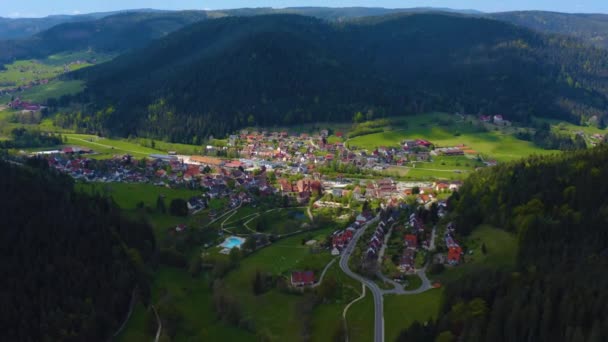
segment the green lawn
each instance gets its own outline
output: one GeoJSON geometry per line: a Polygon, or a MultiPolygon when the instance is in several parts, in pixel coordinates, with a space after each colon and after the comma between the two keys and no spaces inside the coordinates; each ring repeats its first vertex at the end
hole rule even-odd
{"type": "Polygon", "coordinates": [[[508,268],[514,266],[516,260],[517,248],[517,240],[515,236],[509,232],[486,225],[482,225],[473,231],[473,233],[462,243],[466,248],[472,250],[473,254],[466,254],[464,258],[465,263],[454,267],[447,267],[443,273],[433,278],[446,282],[457,279],[463,275],[479,269],[488,268],[508,268]],[[483,254],[481,248],[482,244],[486,245],[487,254],[483,254]]]}
{"type": "MultiPolygon", "coordinates": [[[[253,320],[257,329],[270,332],[277,341],[297,340],[302,330],[302,321],[298,314],[297,307],[305,297],[299,295],[289,294],[273,289],[259,296],[255,296],[252,291],[252,281],[257,270],[275,275],[282,275],[289,277],[290,272],[294,270],[315,270],[317,275],[332,258],[327,251],[317,254],[311,254],[309,247],[302,245],[301,242],[303,235],[298,235],[280,241],[255,253],[241,261],[240,267],[227,275],[224,281],[226,290],[234,296],[243,307],[244,315],[253,320]]],[[[313,239],[322,240],[331,230],[325,229],[314,233],[313,239]]]]}
{"type": "Polygon", "coordinates": [[[425,322],[436,317],[439,311],[442,293],[442,289],[434,289],[417,295],[385,295],[384,300],[385,326],[385,337],[386,341],[395,341],[401,331],[409,327],[414,321],[425,322]]]}
{"type": "Polygon", "coordinates": [[[348,145],[371,150],[379,146],[398,146],[401,141],[408,139],[427,139],[439,147],[455,146],[463,144],[485,156],[501,161],[507,161],[521,158],[534,154],[545,154],[553,152],[541,149],[531,143],[517,139],[510,132],[494,131],[484,131],[478,128],[475,124],[471,124],[469,120],[457,121],[446,114],[436,113],[430,113],[396,119],[394,124],[384,132],[360,136],[349,140],[348,145]]]}
{"type": "MultiPolygon", "coordinates": [[[[216,319],[216,315],[213,311],[212,295],[208,280],[203,277],[192,278],[188,272],[168,267],[161,267],[157,273],[152,287],[152,302],[157,303],[162,300],[171,302],[175,306],[181,317],[177,334],[172,341],[251,341],[255,340],[254,336],[250,333],[241,329],[224,324],[216,319]]],[[[140,339],[145,336],[145,310],[141,307],[135,310],[125,330],[120,336],[119,341],[127,341],[152,340],[151,336],[147,334],[147,339],[140,339]]]]}

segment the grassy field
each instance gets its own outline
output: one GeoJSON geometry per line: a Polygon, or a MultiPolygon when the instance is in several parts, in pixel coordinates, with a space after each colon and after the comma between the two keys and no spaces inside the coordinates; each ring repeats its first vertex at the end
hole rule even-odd
{"type": "Polygon", "coordinates": [[[366,342],[373,341],[374,331],[374,304],[373,297],[370,290],[366,288],[366,296],[361,300],[353,304],[349,309],[346,316],[348,331],[349,341],[358,342],[366,342]]]}
{"type": "MultiPolygon", "coordinates": [[[[75,94],[83,90],[84,89],[84,85],[83,81],[75,80],[61,81],[63,80],[54,80],[45,85],[36,86],[17,93],[12,94],[12,96],[19,97],[23,100],[38,103],[45,103],[48,98],[60,98],[61,96],[75,94]]],[[[7,95],[0,97],[0,102],[4,103],[10,101],[11,96],[7,95]]]]}
{"type": "MultiPolygon", "coordinates": [[[[255,296],[252,291],[252,281],[257,270],[275,275],[288,276],[292,270],[315,270],[318,277],[323,268],[332,258],[327,251],[312,255],[308,246],[303,246],[301,242],[303,235],[298,235],[280,241],[255,253],[241,261],[240,267],[228,274],[224,281],[226,290],[233,295],[243,307],[244,314],[252,320],[258,330],[269,331],[277,341],[297,340],[302,329],[302,320],[298,314],[297,307],[305,297],[299,295],[289,294],[273,289],[259,296],[255,296]]],[[[312,239],[322,240],[330,231],[326,229],[316,232],[312,239]]]]}
{"type": "Polygon", "coordinates": [[[53,79],[66,72],[77,70],[92,65],[86,60],[96,59],[98,63],[106,61],[112,58],[112,55],[97,53],[90,51],[82,51],[80,52],[68,53],[52,55],[45,59],[37,60],[22,60],[16,61],[10,64],[4,64],[4,70],[0,70],[0,89],[26,85],[31,81],[47,79],[53,79]]]}
{"type": "Polygon", "coordinates": [[[186,200],[193,196],[200,195],[200,191],[184,189],[173,189],[147,184],[111,183],[78,183],[78,188],[88,193],[98,193],[110,195],[121,208],[126,209],[135,209],[139,202],[143,202],[145,205],[155,209],[158,196],[164,195],[167,208],[171,200],[180,198],[186,200]]]}
{"type": "Polygon", "coordinates": [[[288,209],[280,209],[267,212],[252,221],[247,225],[252,229],[256,229],[259,225],[261,232],[279,235],[289,234],[302,229],[306,229],[306,225],[310,225],[310,220],[306,213],[306,209],[292,208],[288,209]]]}
{"type": "Polygon", "coordinates": [[[172,189],[146,184],[112,183],[77,183],[77,189],[90,194],[97,193],[110,196],[114,199],[118,206],[122,208],[127,215],[135,219],[139,219],[143,218],[149,221],[153,228],[157,240],[160,241],[166,236],[167,229],[177,226],[179,224],[185,224],[189,227],[198,227],[203,225],[208,218],[204,215],[180,217],[153,211],[154,212],[141,211],[136,209],[138,203],[143,202],[145,207],[156,208],[156,203],[158,196],[163,195],[165,200],[165,206],[169,209],[170,202],[174,199],[182,198],[186,200],[195,195],[200,195],[200,192],[186,189],[172,189]]]}
{"type": "Polygon", "coordinates": [[[467,254],[464,259],[465,263],[452,268],[447,268],[441,275],[433,277],[444,282],[454,280],[459,278],[463,275],[478,269],[489,268],[508,268],[514,266],[516,260],[517,248],[517,241],[514,235],[503,230],[489,226],[483,225],[474,230],[473,232],[463,243],[466,248],[473,251],[473,254],[467,254]],[[481,250],[482,244],[485,244],[487,252],[484,256],[481,250]]]}
{"type": "Polygon", "coordinates": [[[498,130],[484,131],[469,121],[457,121],[446,114],[436,113],[430,113],[397,119],[387,131],[356,137],[348,141],[349,146],[355,146],[366,149],[371,150],[379,146],[398,146],[401,141],[408,139],[426,139],[434,143],[436,147],[444,147],[464,145],[476,151],[485,156],[501,161],[507,161],[521,158],[534,154],[545,154],[555,152],[541,149],[531,143],[517,139],[511,133],[498,130]]]}
{"type": "Polygon", "coordinates": [[[67,144],[81,146],[90,148],[103,155],[100,157],[110,157],[116,154],[130,154],[137,158],[145,157],[151,154],[163,154],[167,151],[162,151],[143,146],[123,140],[103,138],[94,135],[82,134],[67,134],[63,135],[67,138],[67,144]]]}
{"type": "Polygon", "coordinates": [[[414,321],[425,322],[436,317],[439,311],[442,293],[442,289],[434,289],[417,295],[388,295],[384,297],[385,329],[385,337],[386,341],[395,341],[401,331],[409,327],[414,321]]]}
{"type": "Polygon", "coordinates": [[[415,162],[415,164],[410,166],[393,166],[388,168],[383,172],[388,176],[395,176],[407,179],[414,179],[418,180],[433,179],[460,180],[465,178],[478,167],[482,167],[485,165],[475,157],[459,156],[447,157],[449,156],[438,156],[429,162],[415,162]]]}
{"type": "MultiPolygon", "coordinates": [[[[339,284],[343,284],[340,298],[330,302],[318,306],[313,313],[313,334],[312,341],[324,342],[331,338],[335,332],[342,323],[342,314],[346,305],[356,298],[360,297],[361,291],[361,284],[349,277],[341,271],[338,264],[335,262],[327,272],[326,279],[335,278],[339,284]]],[[[356,317],[351,317],[350,325],[357,326],[366,324],[365,319],[356,319],[356,317]]]]}
{"type": "MultiPolygon", "coordinates": [[[[209,287],[209,281],[203,277],[193,278],[185,271],[167,267],[161,267],[157,273],[152,287],[152,304],[161,301],[168,301],[175,307],[181,318],[176,337],[171,341],[251,341],[255,340],[254,336],[250,333],[232,326],[228,326],[217,320],[213,310],[211,289],[209,287]]],[[[140,305],[134,312],[125,330],[120,336],[119,341],[148,341],[153,338],[145,333],[145,309],[140,305]]]]}

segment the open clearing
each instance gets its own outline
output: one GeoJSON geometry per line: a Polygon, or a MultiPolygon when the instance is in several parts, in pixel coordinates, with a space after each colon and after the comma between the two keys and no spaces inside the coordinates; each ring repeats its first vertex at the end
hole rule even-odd
{"type": "Polygon", "coordinates": [[[384,300],[385,326],[385,335],[386,341],[395,341],[401,331],[409,327],[415,321],[422,323],[435,318],[439,312],[442,293],[442,289],[433,289],[421,294],[413,295],[385,295],[384,300]]]}

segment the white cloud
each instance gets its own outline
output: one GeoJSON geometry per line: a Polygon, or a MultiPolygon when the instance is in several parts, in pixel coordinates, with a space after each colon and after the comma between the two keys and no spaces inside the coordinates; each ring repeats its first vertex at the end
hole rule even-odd
{"type": "Polygon", "coordinates": [[[73,10],[75,11],[72,11],[72,14],[76,15],[81,14],[81,11],[77,10],[73,10]]]}

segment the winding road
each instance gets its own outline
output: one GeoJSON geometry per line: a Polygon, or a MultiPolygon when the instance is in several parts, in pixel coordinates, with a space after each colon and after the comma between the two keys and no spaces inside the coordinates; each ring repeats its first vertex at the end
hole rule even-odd
{"type": "Polygon", "coordinates": [[[375,314],[374,325],[374,342],[384,342],[384,322],[383,299],[383,295],[387,294],[406,295],[410,295],[419,294],[428,290],[432,289],[432,285],[426,274],[426,269],[428,264],[415,272],[422,279],[422,284],[418,289],[412,290],[405,290],[402,285],[386,277],[380,273],[378,275],[381,279],[393,285],[395,289],[386,290],[380,289],[375,282],[360,275],[352,271],[348,264],[351,255],[358,241],[368,227],[378,222],[380,216],[378,216],[366,224],[356,232],[352,239],[342,253],[339,264],[342,271],[350,277],[360,282],[365,286],[367,286],[372,293],[374,301],[374,310],[375,314]]]}
{"type": "Polygon", "coordinates": [[[348,261],[359,239],[367,228],[378,221],[379,216],[369,222],[363,227],[358,230],[346,248],[341,255],[339,264],[342,271],[350,277],[360,282],[369,288],[372,293],[374,300],[375,319],[374,324],[375,329],[374,336],[374,342],[384,342],[384,327],[383,304],[383,292],[374,282],[359,275],[350,270],[348,263],[348,261]]]}

